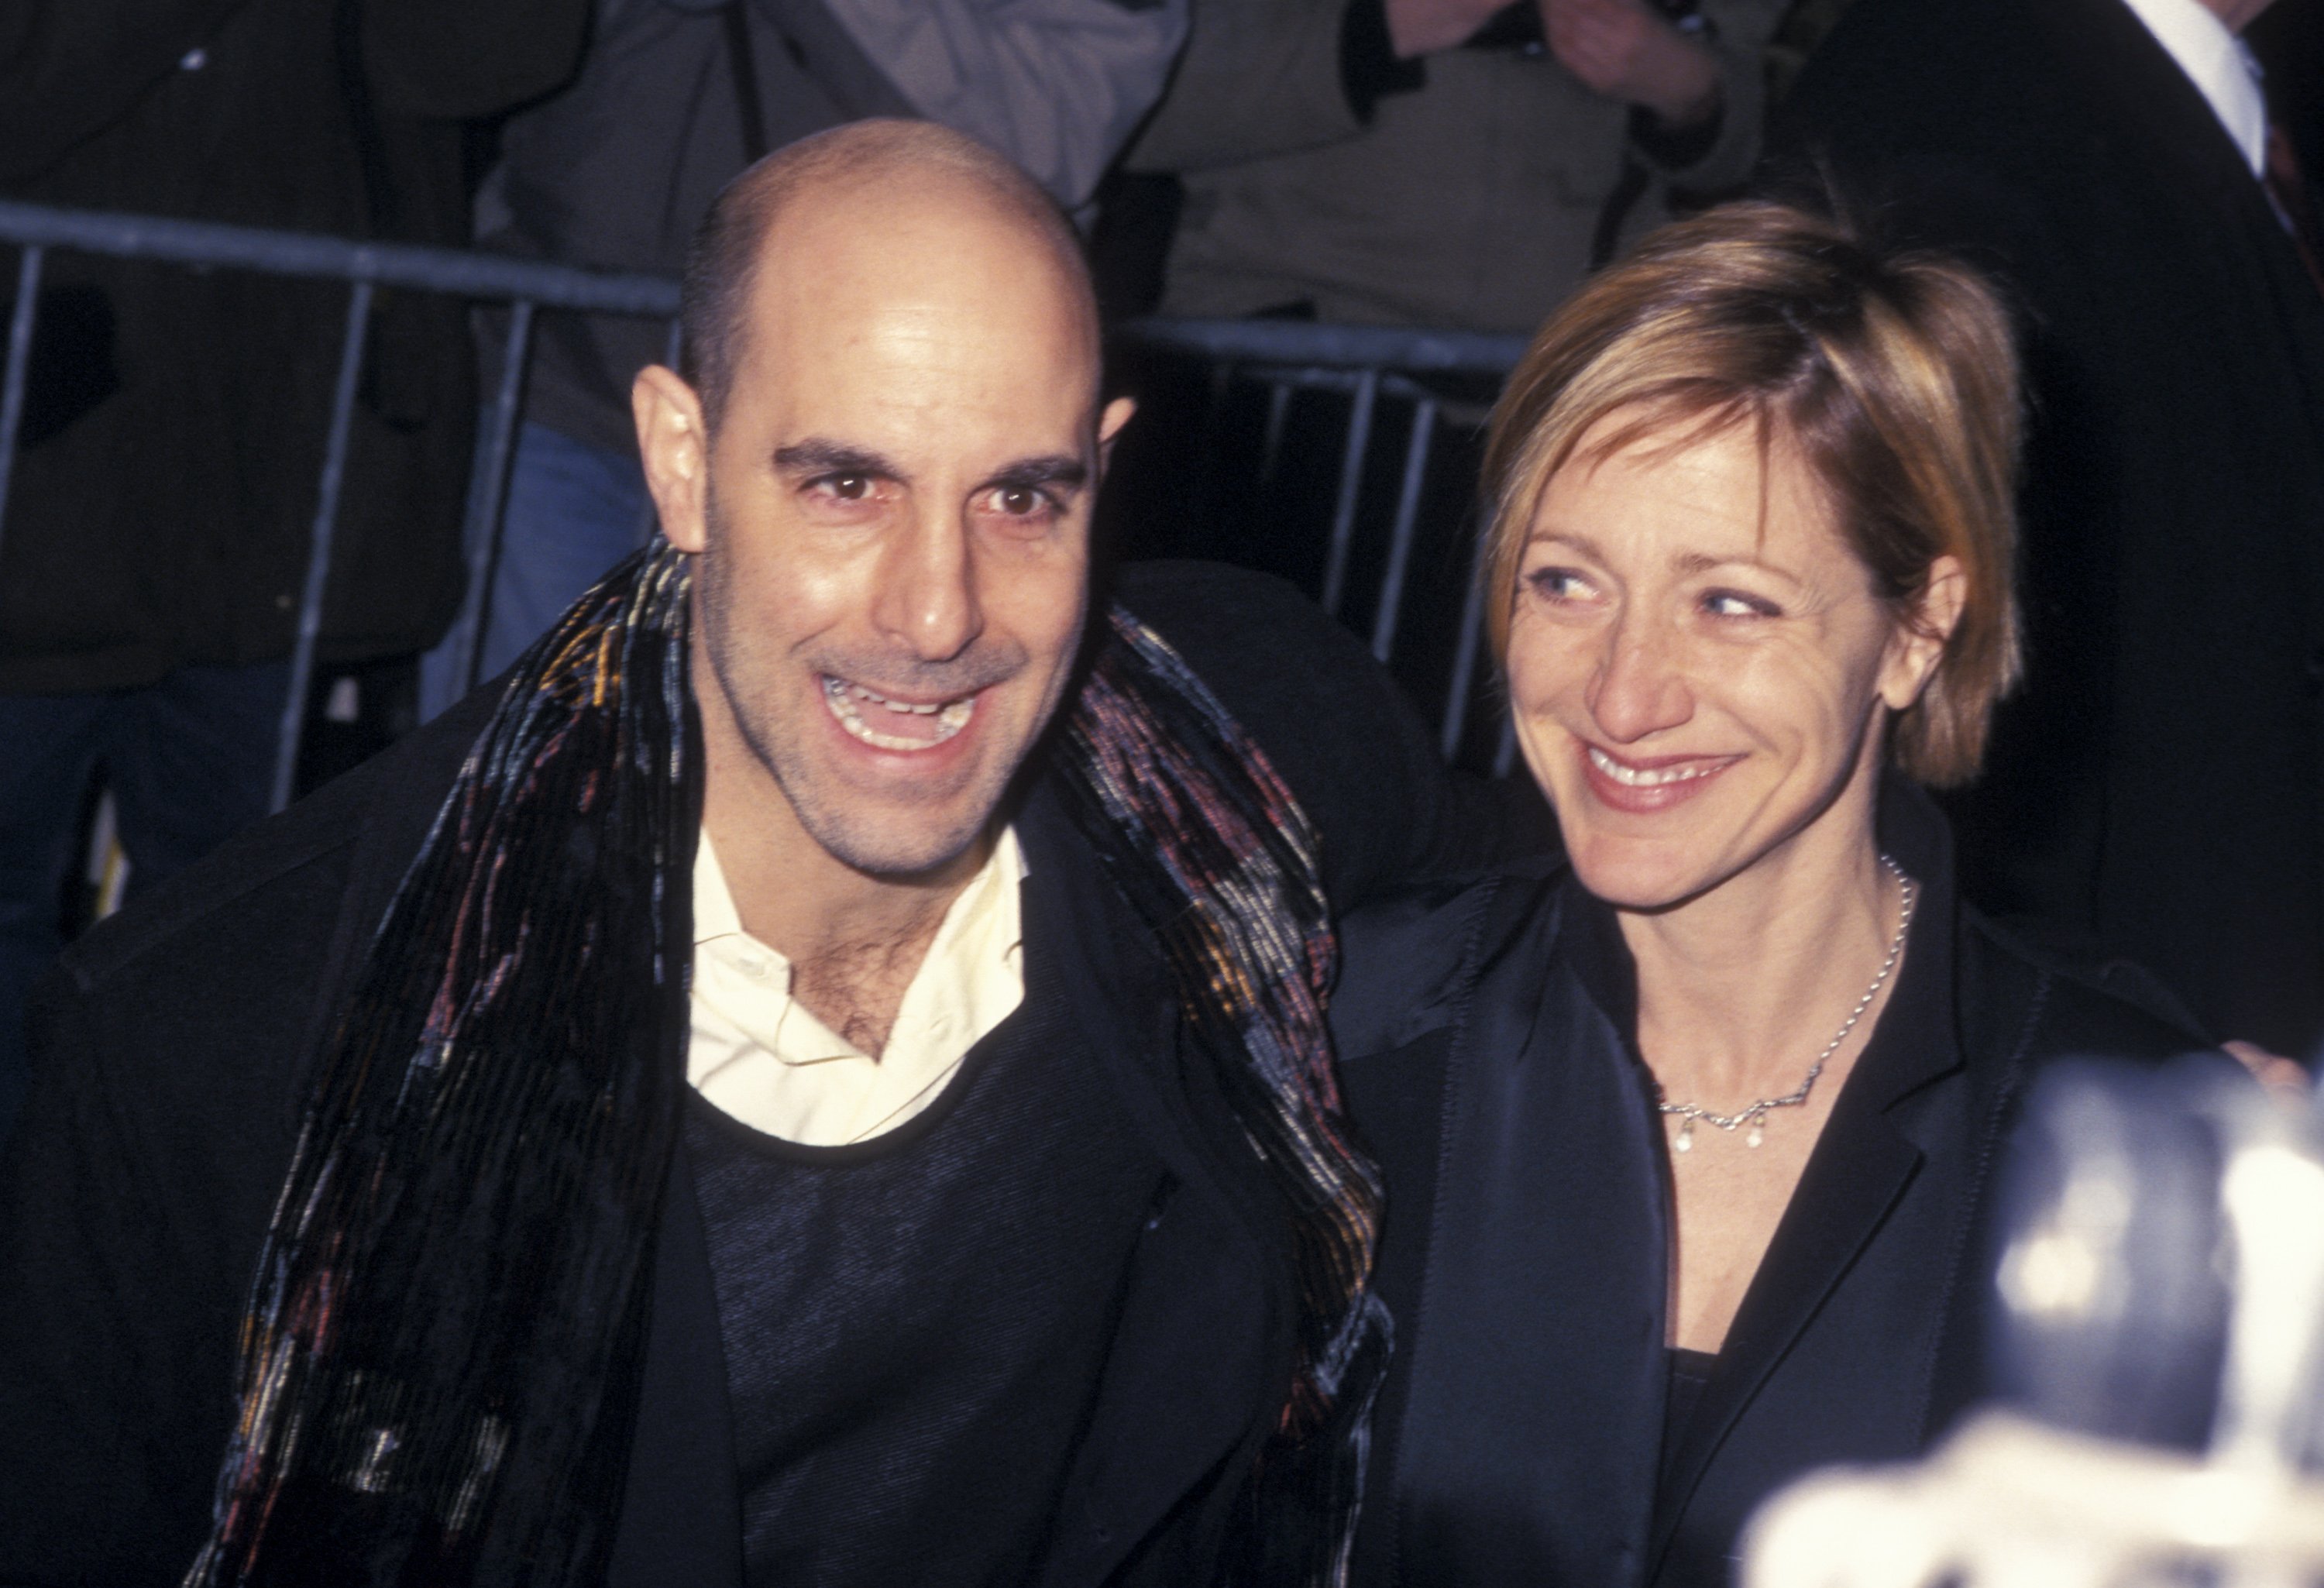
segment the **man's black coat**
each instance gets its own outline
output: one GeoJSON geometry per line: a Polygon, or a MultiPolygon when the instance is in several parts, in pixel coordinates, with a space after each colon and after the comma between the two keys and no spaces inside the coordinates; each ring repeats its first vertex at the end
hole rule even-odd
{"type": "Polygon", "coordinates": [[[2024,314],[2033,412],[2024,501],[2031,685],[2003,714],[1987,777],[1957,806],[1967,892],[1990,909],[2043,911],[2094,929],[2110,952],[2145,963],[2176,986],[2217,1036],[2252,1038],[2303,1056],[2324,1048],[2324,300],[2257,182],[2199,91],[2120,0],[1858,0],[1807,67],[1774,133],[1779,187],[1821,162],[1850,208],[1879,232],[1956,251],[2003,274],[2024,314]]]}
{"type": "MultiPolygon", "coordinates": [[[[0,1178],[0,1584],[176,1582],[202,1538],[231,1414],[235,1334],[300,1115],[302,1071],[490,704],[488,693],[226,849],[75,946],[36,1003],[33,1092],[0,1178]]],[[[1175,1007],[1151,941],[1035,778],[1017,817],[1030,864],[1025,910],[1076,956],[1057,983],[1170,1181],[1132,1257],[1120,1326],[1056,1516],[1046,1582],[1191,1581],[1204,1575],[1248,1457],[1271,1425],[1288,1380],[1295,1302],[1283,1216],[1208,1077],[1178,1061],[1175,1007]]],[[[1283,585],[1223,568],[1155,564],[1124,576],[1123,599],[1177,646],[1266,747],[1322,829],[1327,886],[1344,902],[1399,876],[1464,863],[1452,849],[1523,831],[1522,807],[1446,783],[1422,728],[1360,646],[1283,585]]],[[[696,1202],[678,1195],[662,1230],[640,1421],[612,1582],[619,1588],[740,1584],[740,1526],[715,1303],[696,1202]]]]}

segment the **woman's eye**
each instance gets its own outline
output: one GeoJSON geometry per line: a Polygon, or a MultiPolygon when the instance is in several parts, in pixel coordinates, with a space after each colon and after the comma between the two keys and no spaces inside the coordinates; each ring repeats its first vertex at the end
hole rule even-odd
{"type": "Polygon", "coordinates": [[[1528,576],[1528,583],[1538,596],[1552,602],[1568,602],[1586,599],[1594,594],[1594,589],[1583,575],[1571,568],[1549,567],[1537,569],[1528,576]]]}
{"type": "Polygon", "coordinates": [[[1720,590],[1706,593],[1702,598],[1703,609],[1712,616],[1743,618],[1781,616],[1781,608],[1762,598],[1734,591],[1720,590]]]}

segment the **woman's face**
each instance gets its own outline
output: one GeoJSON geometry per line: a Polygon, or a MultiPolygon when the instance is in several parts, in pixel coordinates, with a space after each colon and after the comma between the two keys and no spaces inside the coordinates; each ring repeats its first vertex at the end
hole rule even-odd
{"type": "MultiPolygon", "coordinates": [[[[1746,423],[1707,439],[1659,432],[1592,463],[1590,437],[1545,489],[1520,561],[1507,660],[1519,740],[1532,770],[1554,806],[1579,878],[1595,894],[1622,907],[1648,909],[1683,901],[1796,846],[1819,818],[1845,800],[1868,816],[1885,714],[1908,706],[1924,683],[1942,647],[1893,620],[1803,466],[1779,439],[1763,459],[1756,428],[1746,423]]],[[[1628,422],[1618,412],[1600,430],[1628,422]]]]}

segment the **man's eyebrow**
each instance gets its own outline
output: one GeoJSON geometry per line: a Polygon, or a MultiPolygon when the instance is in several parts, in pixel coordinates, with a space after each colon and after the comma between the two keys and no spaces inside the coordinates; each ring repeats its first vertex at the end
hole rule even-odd
{"type": "Polygon", "coordinates": [[[986,480],[985,488],[1020,489],[1053,485],[1076,490],[1087,483],[1090,469],[1081,458],[1070,455],[1057,454],[1020,459],[1006,466],[986,480]]]}
{"type": "Polygon", "coordinates": [[[904,472],[897,464],[874,450],[816,437],[777,448],[772,457],[776,468],[786,473],[818,472],[855,475],[885,479],[903,479],[904,472]]]}

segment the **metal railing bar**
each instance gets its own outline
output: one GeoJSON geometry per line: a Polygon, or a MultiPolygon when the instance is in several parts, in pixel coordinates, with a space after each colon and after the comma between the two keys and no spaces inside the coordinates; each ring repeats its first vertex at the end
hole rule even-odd
{"type": "Polygon", "coordinates": [[[1424,398],[1416,407],[1410,427],[1405,465],[1372,638],[1372,649],[1375,659],[1386,664],[1391,654],[1416,525],[1420,496],[1425,478],[1437,414],[1437,403],[1424,398]]]}
{"type": "MultiPolygon", "coordinates": [[[[1481,642],[1484,614],[1486,536],[1475,533],[1452,676],[1446,698],[1440,752],[1448,762],[1458,755],[1465,730],[1481,642]]],[[[1463,520],[1464,528],[1474,528],[1476,515],[1473,510],[1463,520]]]]}
{"type": "Polygon", "coordinates": [[[327,585],[346,461],[374,286],[372,281],[358,279],[352,287],[321,475],[308,568],[290,662],[287,697],[281,716],[270,812],[288,807],[292,794],[327,585]]]}
{"type": "MultiPolygon", "coordinates": [[[[1353,392],[1364,378],[1365,372],[1324,366],[1295,367],[1258,365],[1237,366],[1240,375],[1270,384],[1284,383],[1303,390],[1325,390],[1347,393],[1353,392]]],[[[1415,402],[1444,399],[1439,392],[1391,369],[1375,371],[1380,394],[1415,402]]]]}
{"type": "Polygon", "coordinates": [[[1291,383],[1279,380],[1271,383],[1268,410],[1264,432],[1259,485],[1262,489],[1273,479],[1278,459],[1293,391],[1291,383]]]}
{"type": "Polygon", "coordinates": [[[665,318],[677,312],[678,282],[661,276],[592,271],[479,253],[396,244],[374,243],[207,222],[68,209],[0,200],[0,239],[126,258],[155,259],[180,264],[252,269],[279,275],[364,282],[473,298],[531,299],[543,307],[665,318]]]}
{"type": "Polygon", "coordinates": [[[1187,515],[1195,523],[1208,523],[1218,475],[1217,455],[1227,407],[1237,372],[1232,365],[1223,363],[1212,366],[1209,387],[1200,423],[1194,463],[1194,475],[1187,499],[1187,515]]]}
{"type": "Polygon", "coordinates": [[[1503,375],[1517,363],[1527,343],[1524,337],[1490,334],[1270,319],[1143,319],[1124,322],[1118,334],[1142,344],[1240,362],[1268,362],[1296,365],[1391,366],[1407,371],[1503,375]]]}
{"type": "Polygon", "coordinates": [[[475,688],[504,528],[507,486],[520,414],[536,306],[530,300],[515,300],[503,355],[503,365],[479,474],[472,490],[462,540],[470,575],[454,634],[453,669],[462,693],[475,688]]]}
{"type": "Polygon", "coordinates": [[[28,245],[23,249],[18,271],[17,293],[12,314],[5,374],[0,374],[0,541],[5,540],[5,514],[25,398],[39,291],[45,250],[38,245],[28,245]]]}
{"type": "Polygon", "coordinates": [[[1321,604],[1332,616],[1338,617],[1344,587],[1355,516],[1379,386],[1379,371],[1365,370],[1354,393],[1330,540],[1321,604]]]}

